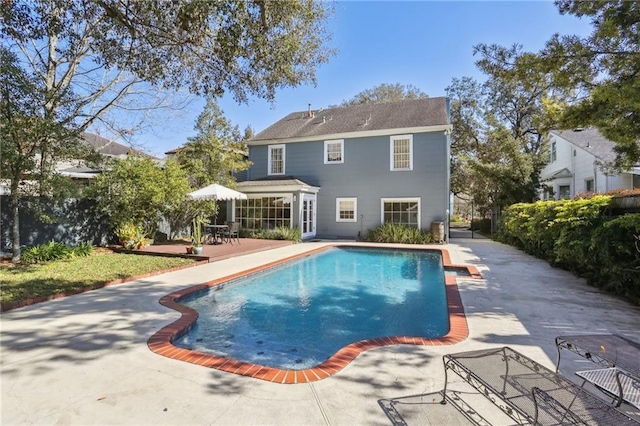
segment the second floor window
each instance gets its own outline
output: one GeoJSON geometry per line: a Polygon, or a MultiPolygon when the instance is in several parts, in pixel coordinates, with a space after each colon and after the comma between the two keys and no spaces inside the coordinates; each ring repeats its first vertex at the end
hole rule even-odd
{"type": "Polygon", "coordinates": [[[403,135],[399,136],[391,136],[390,152],[391,156],[390,167],[391,171],[398,170],[412,170],[413,166],[413,139],[412,135],[403,135]]]}
{"type": "Polygon", "coordinates": [[[285,145],[270,145],[268,148],[268,175],[285,175],[285,145]]]}
{"type": "Polygon", "coordinates": [[[344,162],[344,140],[332,140],[330,141],[324,141],[324,164],[338,164],[344,162]]]}
{"type": "Polygon", "coordinates": [[[557,156],[556,149],[556,142],[554,141],[555,142],[551,142],[551,145],[549,154],[549,161],[552,162],[556,161],[557,156]]]}

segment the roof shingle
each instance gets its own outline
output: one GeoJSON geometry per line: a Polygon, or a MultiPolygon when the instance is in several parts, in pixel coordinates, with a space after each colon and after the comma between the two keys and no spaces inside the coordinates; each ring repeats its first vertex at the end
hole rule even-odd
{"type": "Polygon", "coordinates": [[[157,158],[143,152],[116,142],[95,134],[87,132],[83,132],[82,135],[83,140],[101,154],[112,156],[125,156],[130,153],[141,156],[157,160],[157,158]]]}
{"type": "Polygon", "coordinates": [[[292,113],[275,123],[253,137],[249,142],[308,137],[366,131],[434,126],[449,124],[447,100],[444,96],[395,102],[371,104],[364,104],[352,106],[331,108],[312,111],[300,111],[292,113]]]}
{"type": "Polygon", "coordinates": [[[615,143],[607,139],[595,128],[583,128],[585,129],[563,130],[554,130],[550,132],[560,137],[572,144],[588,152],[604,163],[608,163],[614,161],[616,157],[615,151],[613,150],[615,143]]]}

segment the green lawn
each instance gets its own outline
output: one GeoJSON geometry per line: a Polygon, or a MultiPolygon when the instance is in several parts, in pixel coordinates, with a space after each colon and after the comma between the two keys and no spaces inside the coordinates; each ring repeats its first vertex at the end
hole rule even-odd
{"type": "Polygon", "coordinates": [[[113,253],[105,251],[96,251],[91,256],[31,265],[19,265],[12,267],[3,265],[0,269],[0,303],[13,302],[39,297],[47,297],[58,293],[94,287],[111,281],[136,275],[159,271],[178,266],[194,264],[194,260],[182,258],[124,254],[113,253]]]}

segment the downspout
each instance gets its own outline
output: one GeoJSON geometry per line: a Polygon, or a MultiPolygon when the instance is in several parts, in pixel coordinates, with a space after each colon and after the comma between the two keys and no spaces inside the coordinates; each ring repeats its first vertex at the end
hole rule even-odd
{"type": "Polygon", "coordinates": [[[575,184],[576,180],[575,173],[575,160],[576,150],[575,146],[571,143],[571,153],[570,151],[571,159],[571,169],[572,181],[570,193],[570,197],[571,199],[575,197],[576,193],[576,189],[575,184]]]}
{"type": "Polygon", "coordinates": [[[449,241],[449,235],[450,215],[452,210],[451,199],[451,186],[450,182],[451,176],[451,134],[452,130],[451,117],[451,108],[450,99],[448,96],[445,100],[446,104],[447,122],[449,127],[444,133],[446,140],[446,168],[445,193],[445,204],[447,207],[446,211],[444,239],[447,244],[449,241]]]}

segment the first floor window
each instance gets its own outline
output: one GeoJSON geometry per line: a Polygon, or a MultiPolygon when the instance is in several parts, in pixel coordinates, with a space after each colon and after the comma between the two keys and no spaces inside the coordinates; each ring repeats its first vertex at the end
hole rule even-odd
{"type": "Polygon", "coordinates": [[[281,175],[285,174],[285,145],[270,145],[268,148],[268,175],[281,175]]]}
{"type": "Polygon", "coordinates": [[[570,199],[571,197],[570,185],[560,185],[558,188],[558,198],[561,199],[570,199]]]}
{"type": "Polygon", "coordinates": [[[247,229],[274,229],[278,227],[290,228],[291,224],[292,194],[284,194],[282,195],[277,195],[253,198],[245,200],[236,200],[235,205],[235,221],[239,223],[242,228],[247,229]]]}
{"type": "Polygon", "coordinates": [[[357,222],[357,198],[336,198],[336,222],[357,222]]]}
{"type": "Polygon", "coordinates": [[[420,202],[418,198],[412,198],[408,199],[382,199],[382,223],[396,223],[419,228],[420,224],[419,220],[420,214],[420,202]]]}
{"type": "Polygon", "coordinates": [[[595,183],[594,179],[587,179],[585,182],[585,191],[588,192],[595,192],[595,183]]]}

